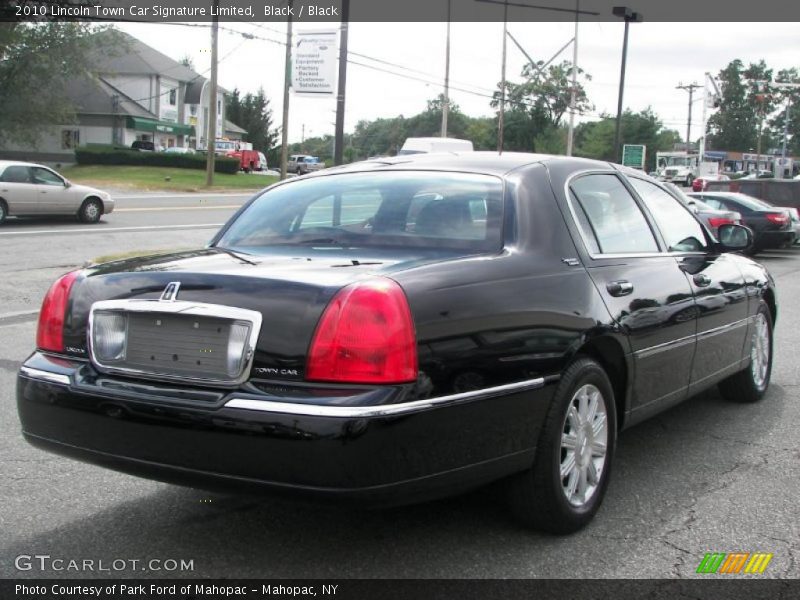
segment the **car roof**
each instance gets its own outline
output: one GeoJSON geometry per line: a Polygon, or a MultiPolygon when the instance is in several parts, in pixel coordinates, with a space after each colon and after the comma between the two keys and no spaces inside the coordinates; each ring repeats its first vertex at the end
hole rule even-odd
{"type": "MultiPolygon", "coordinates": [[[[576,168],[596,168],[609,169],[610,163],[602,161],[571,157],[529,153],[477,151],[479,152],[447,152],[425,153],[379,158],[326,169],[318,175],[348,172],[403,169],[414,170],[434,170],[467,172],[481,174],[504,175],[520,167],[540,163],[573,163],[576,168]]],[[[624,173],[629,170],[619,167],[624,173]]]]}
{"type": "Polygon", "coordinates": [[[19,166],[38,167],[49,168],[44,165],[22,161],[0,160],[0,169],[3,169],[9,166],[19,166]]]}

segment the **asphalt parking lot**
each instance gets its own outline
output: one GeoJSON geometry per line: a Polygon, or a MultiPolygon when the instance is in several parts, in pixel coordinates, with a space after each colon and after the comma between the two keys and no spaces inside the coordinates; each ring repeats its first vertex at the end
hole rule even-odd
{"type": "Polygon", "coordinates": [[[727,404],[716,391],[709,391],[621,435],[609,492],[595,521],[584,530],[567,538],[542,535],[521,529],[509,516],[497,486],[439,502],[381,511],[312,505],[281,499],[214,494],[139,479],[50,455],[27,445],[21,438],[14,400],[15,371],[34,346],[35,311],[50,282],[61,273],[100,255],[136,249],[171,249],[203,245],[246,195],[206,199],[169,197],[130,199],[93,231],[69,221],[6,222],[0,229],[0,478],[0,577],[184,576],[199,577],[316,577],[503,578],[691,577],[706,552],[767,552],[775,555],[762,577],[800,577],[800,462],[800,358],[797,352],[800,312],[800,249],[768,252],[759,257],[777,280],[779,307],[772,386],[763,401],[754,405],[727,404]],[[141,565],[112,572],[81,572],[15,568],[16,556],[37,554],[78,561],[192,560],[192,571],[141,571],[141,565]]]}

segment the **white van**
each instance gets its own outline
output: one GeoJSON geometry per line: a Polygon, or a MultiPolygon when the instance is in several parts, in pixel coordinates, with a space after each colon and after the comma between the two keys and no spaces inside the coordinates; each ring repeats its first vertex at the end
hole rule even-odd
{"type": "Polygon", "coordinates": [[[472,142],[468,140],[438,137],[421,137],[419,138],[407,138],[398,155],[405,155],[423,153],[446,152],[470,152],[474,150],[472,142]]]}

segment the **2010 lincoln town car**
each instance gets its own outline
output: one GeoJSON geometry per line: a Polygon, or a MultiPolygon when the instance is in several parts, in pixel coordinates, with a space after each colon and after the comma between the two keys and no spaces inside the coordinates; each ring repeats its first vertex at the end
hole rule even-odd
{"type": "Polygon", "coordinates": [[[715,384],[730,400],[752,402],[763,396],[769,384],[776,305],[774,283],[764,267],[734,252],[752,244],[751,231],[739,225],[722,225],[717,241],[669,191],[643,174],[603,162],[524,154],[468,153],[412,156],[361,163],[273,185],[245,204],[203,250],[106,263],[64,275],[50,288],[41,310],[36,349],[18,372],[18,408],[26,440],[41,448],[130,473],[188,485],[252,488],[361,500],[376,505],[423,500],[503,479],[518,517],[535,528],[564,533],[583,527],[597,511],[609,483],[618,432],[715,384]]]}

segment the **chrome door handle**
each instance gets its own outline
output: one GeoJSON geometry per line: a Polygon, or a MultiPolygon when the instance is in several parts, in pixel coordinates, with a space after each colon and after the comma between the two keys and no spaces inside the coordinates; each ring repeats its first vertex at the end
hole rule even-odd
{"type": "Polygon", "coordinates": [[[694,283],[699,287],[703,287],[707,286],[711,283],[711,279],[707,275],[703,274],[698,274],[693,277],[694,283]]]}
{"type": "Polygon", "coordinates": [[[610,295],[617,297],[624,296],[632,293],[633,289],[633,284],[628,281],[623,280],[608,283],[606,287],[610,295]]]}

